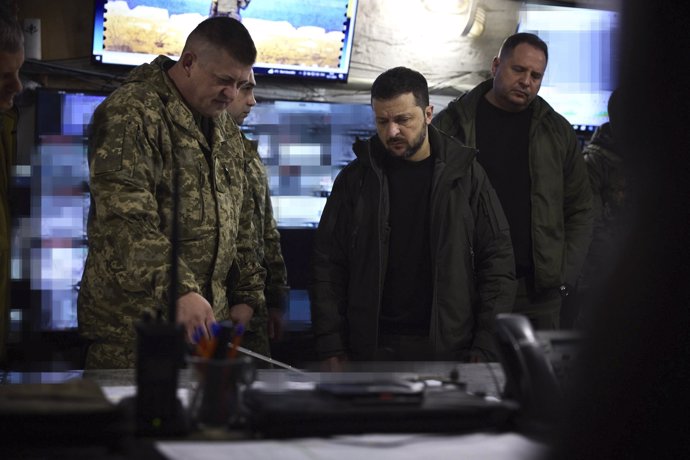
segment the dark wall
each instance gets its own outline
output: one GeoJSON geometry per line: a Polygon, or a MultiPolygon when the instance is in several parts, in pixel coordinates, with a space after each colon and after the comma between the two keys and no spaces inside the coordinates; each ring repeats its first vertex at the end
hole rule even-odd
{"type": "Polygon", "coordinates": [[[566,423],[553,459],[686,458],[690,457],[690,423],[684,412],[689,403],[688,390],[690,382],[690,267],[690,153],[688,55],[690,36],[687,20],[690,16],[690,4],[680,1],[624,1],[622,42],[624,46],[621,88],[625,89],[624,150],[634,178],[637,203],[631,238],[625,242],[625,254],[618,262],[613,283],[595,307],[598,311],[590,333],[591,338],[583,356],[583,369],[566,423]]]}

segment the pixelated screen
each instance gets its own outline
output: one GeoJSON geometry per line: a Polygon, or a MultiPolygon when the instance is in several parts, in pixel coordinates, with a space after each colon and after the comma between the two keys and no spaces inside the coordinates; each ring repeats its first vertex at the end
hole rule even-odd
{"type": "Polygon", "coordinates": [[[87,151],[87,130],[93,111],[107,95],[45,90],[36,90],[36,150],[30,157],[30,164],[17,168],[16,181],[20,184],[28,184],[28,199],[30,203],[28,215],[21,215],[13,222],[12,273],[13,286],[19,287],[16,295],[13,287],[13,304],[11,308],[12,323],[30,323],[32,328],[46,330],[74,328],[77,324],[76,313],[77,288],[82,274],[86,251],[86,224],[89,205],[87,151]],[[40,304],[40,313],[35,306],[40,304]]]}
{"type": "Polygon", "coordinates": [[[358,0],[172,0],[95,0],[92,56],[97,63],[135,66],[150,61],[158,55],[167,55],[175,59],[179,57],[187,37],[197,24],[210,16],[230,16],[241,20],[249,31],[255,43],[258,53],[254,71],[258,74],[347,82],[358,0]]]}
{"type": "Polygon", "coordinates": [[[356,138],[367,138],[375,133],[375,129],[372,110],[368,104],[345,104],[314,102],[282,101],[264,101],[255,106],[242,127],[247,137],[258,141],[258,150],[266,167],[271,191],[274,216],[279,227],[316,227],[335,178],[341,168],[353,159],[352,144],[356,138]]]}
{"type": "MultiPolygon", "coordinates": [[[[11,308],[12,327],[16,330],[21,323],[30,322],[33,329],[58,330],[77,327],[76,299],[87,251],[86,228],[89,204],[87,150],[89,125],[93,111],[107,95],[89,93],[38,89],[36,93],[36,151],[31,156],[31,164],[17,169],[17,183],[27,184],[30,208],[27,215],[18,217],[13,223],[12,268],[13,285],[22,287],[11,308]],[[40,313],[36,313],[36,304],[40,304],[40,313]]],[[[255,107],[242,128],[248,136],[258,140],[260,155],[266,164],[275,216],[280,227],[312,228],[317,226],[334,178],[343,166],[353,158],[351,146],[356,137],[367,137],[375,132],[371,110],[367,104],[341,104],[286,101],[264,101],[255,107]]]]}
{"type": "Polygon", "coordinates": [[[598,126],[608,121],[607,106],[608,99],[618,80],[619,40],[620,13],[616,11],[573,7],[567,7],[537,4],[526,4],[521,7],[518,31],[534,33],[547,43],[549,50],[549,61],[539,94],[558,112],[562,115],[579,131],[592,131],[598,126]]]}

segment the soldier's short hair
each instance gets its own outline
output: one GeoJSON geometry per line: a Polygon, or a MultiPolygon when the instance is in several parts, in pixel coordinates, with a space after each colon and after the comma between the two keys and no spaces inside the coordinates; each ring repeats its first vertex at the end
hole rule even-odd
{"type": "Polygon", "coordinates": [[[196,41],[203,42],[215,48],[224,50],[232,57],[241,64],[250,66],[254,64],[257,56],[257,51],[253,40],[249,32],[241,22],[233,18],[220,16],[215,16],[202,21],[190,34],[185,45],[185,50],[192,43],[196,41]]]}
{"type": "Polygon", "coordinates": [[[414,70],[402,66],[389,69],[378,76],[372,85],[371,92],[371,99],[384,100],[389,100],[403,94],[411,92],[414,96],[416,104],[423,109],[429,105],[429,97],[428,84],[426,78],[420,73],[414,70]]]}
{"type": "Polygon", "coordinates": [[[4,9],[0,15],[0,52],[15,53],[21,50],[24,45],[24,38],[23,31],[17,20],[5,14],[4,9]]]}

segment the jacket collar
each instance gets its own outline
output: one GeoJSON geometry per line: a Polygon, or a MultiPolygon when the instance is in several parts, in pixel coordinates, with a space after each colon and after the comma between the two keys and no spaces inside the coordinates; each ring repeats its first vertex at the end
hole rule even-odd
{"type": "MultiPolygon", "coordinates": [[[[480,98],[484,97],[493,87],[493,77],[484,81],[468,92],[459,98],[464,102],[460,109],[466,119],[475,117],[480,98]]],[[[541,96],[537,95],[537,97],[531,102],[530,107],[533,112],[532,119],[540,119],[547,113],[554,110],[541,96]]]]}
{"type": "MultiPolygon", "coordinates": [[[[476,150],[466,147],[459,141],[438,130],[434,125],[428,125],[428,135],[431,148],[431,154],[435,159],[436,163],[445,166],[453,176],[459,176],[464,173],[476,156],[476,150]]],[[[364,165],[371,168],[380,169],[384,155],[387,155],[386,149],[381,142],[377,134],[366,140],[357,139],[353,145],[353,150],[359,161],[364,165]]]]}
{"type": "MultiPolygon", "coordinates": [[[[167,73],[167,69],[175,62],[166,56],[160,55],[149,64],[144,64],[133,69],[126,79],[125,84],[137,82],[147,84],[151,90],[155,91],[166,109],[174,124],[193,137],[203,146],[207,149],[211,148],[196,121],[193,112],[184,100],[167,73]]],[[[219,116],[213,119],[213,141],[216,146],[225,142],[234,134],[231,128],[240,129],[229,118],[225,111],[219,116]]]]}

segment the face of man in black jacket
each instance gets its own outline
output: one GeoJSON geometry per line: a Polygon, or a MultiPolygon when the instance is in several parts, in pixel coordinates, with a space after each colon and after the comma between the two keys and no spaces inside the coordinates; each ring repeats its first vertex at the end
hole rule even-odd
{"type": "Polygon", "coordinates": [[[374,112],[378,136],[391,156],[412,161],[420,161],[430,156],[430,147],[428,139],[428,126],[431,121],[433,113],[433,106],[419,107],[412,92],[408,92],[386,100],[372,99],[372,107],[374,112]]]}
{"type": "Polygon", "coordinates": [[[494,88],[488,92],[486,97],[493,105],[510,112],[518,112],[526,109],[539,92],[547,63],[545,54],[539,49],[527,43],[521,43],[512,50],[493,59],[492,66],[492,74],[494,78],[494,88]]]}

